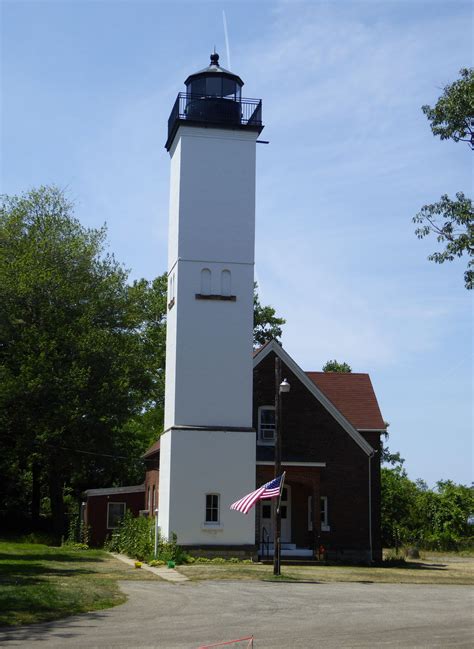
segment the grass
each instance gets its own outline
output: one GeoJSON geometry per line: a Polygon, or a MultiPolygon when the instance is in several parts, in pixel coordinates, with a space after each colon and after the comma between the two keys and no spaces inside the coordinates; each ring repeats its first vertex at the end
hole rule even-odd
{"type": "Polygon", "coordinates": [[[116,560],[107,553],[99,550],[75,550],[64,547],[52,547],[40,544],[17,543],[0,541],[0,626],[13,626],[51,620],[75,614],[103,609],[122,604],[126,598],[119,588],[117,582],[122,579],[131,580],[135,579],[142,580],[159,579],[151,573],[135,569],[116,560]]]}
{"type": "Polygon", "coordinates": [[[273,578],[273,566],[260,564],[250,565],[226,564],[227,565],[197,564],[180,566],[178,570],[192,580],[222,579],[233,580],[268,580],[309,581],[325,583],[338,582],[418,584],[474,585],[474,558],[457,555],[453,553],[427,553],[423,554],[421,560],[407,560],[403,565],[390,565],[378,567],[350,566],[346,565],[282,566],[282,577],[278,579],[273,578]]]}

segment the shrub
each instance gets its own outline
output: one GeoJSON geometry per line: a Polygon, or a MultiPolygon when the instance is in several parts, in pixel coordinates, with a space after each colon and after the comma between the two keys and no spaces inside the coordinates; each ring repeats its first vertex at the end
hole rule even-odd
{"type": "Polygon", "coordinates": [[[159,538],[157,557],[154,557],[155,531],[155,522],[154,518],[135,517],[127,511],[118,528],[112,534],[109,540],[104,544],[104,548],[109,551],[125,554],[131,558],[149,563],[158,561],[161,563],[154,565],[163,565],[171,561],[179,564],[187,562],[187,556],[183,549],[177,544],[177,537],[174,533],[170,542],[159,538]]]}
{"type": "Polygon", "coordinates": [[[154,550],[154,520],[142,517],[133,517],[130,511],[126,513],[118,527],[112,534],[109,540],[104,544],[104,548],[109,551],[125,554],[134,559],[141,561],[152,558],[154,550]]]}

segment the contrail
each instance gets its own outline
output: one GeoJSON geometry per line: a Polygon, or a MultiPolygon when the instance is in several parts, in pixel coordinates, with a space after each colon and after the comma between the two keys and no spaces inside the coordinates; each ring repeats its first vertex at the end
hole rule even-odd
{"type": "Polygon", "coordinates": [[[228,35],[227,24],[225,10],[222,11],[223,16],[223,20],[225,39],[227,58],[227,68],[231,71],[230,51],[228,35]]]}

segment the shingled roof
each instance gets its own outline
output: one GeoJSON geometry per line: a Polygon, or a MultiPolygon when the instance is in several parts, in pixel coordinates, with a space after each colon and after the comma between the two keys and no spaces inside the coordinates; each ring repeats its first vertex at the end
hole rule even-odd
{"type": "Polygon", "coordinates": [[[310,379],[356,429],[361,430],[385,430],[386,426],[382,417],[375,393],[369,375],[364,373],[311,372],[305,372],[310,379]]]}
{"type": "MultiPolygon", "coordinates": [[[[317,391],[315,395],[320,401],[325,402],[326,407],[331,410],[336,417],[340,414],[349,427],[347,431],[354,436],[355,431],[362,430],[374,430],[381,431],[386,429],[369,375],[364,373],[304,372],[287,353],[276,340],[272,340],[254,351],[254,367],[271,352],[278,354],[282,360],[304,383],[308,381],[306,387],[314,386],[317,391]]],[[[361,446],[365,446],[361,436],[357,434],[356,439],[361,446]]]]}

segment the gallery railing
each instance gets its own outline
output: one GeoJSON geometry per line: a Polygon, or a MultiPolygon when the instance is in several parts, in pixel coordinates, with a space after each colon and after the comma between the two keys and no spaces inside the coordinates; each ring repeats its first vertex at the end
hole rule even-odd
{"type": "Polygon", "coordinates": [[[234,96],[224,97],[209,95],[202,96],[179,92],[168,121],[168,139],[166,145],[168,150],[180,122],[188,121],[194,124],[199,123],[215,126],[222,125],[240,127],[251,127],[262,128],[262,102],[258,99],[235,98],[234,96]]]}

